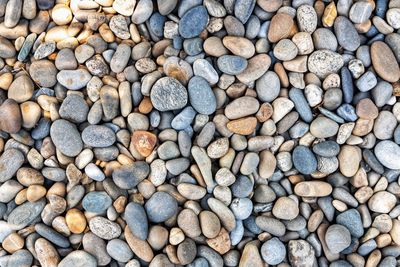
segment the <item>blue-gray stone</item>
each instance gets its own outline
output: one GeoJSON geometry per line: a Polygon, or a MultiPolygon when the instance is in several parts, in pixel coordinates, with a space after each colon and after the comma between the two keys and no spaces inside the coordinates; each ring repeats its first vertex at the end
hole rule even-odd
{"type": "Polygon", "coordinates": [[[176,214],[178,210],[178,205],[176,199],[167,193],[165,192],[155,192],[146,203],[145,208],[147,215],[148,219],[152,222],[157,223],[163,222],[167,220],[176,214]]]}
{"type": "Polygon", "coordinates": [[[343,212],[339,214],[336,218],[336,222],[344,226],[350,231],[351,235],[357,238],[359,238],[364,235],[364,230],[360,213],[355,209],[350,209],[348,210],[343,212]]]}
{"type": "Polygon", "coordinates": [[[32,266],[33,258],[32,254],[27,250],[26,249],[22,249],[13,253],[9,258],[7,262],[7,267],[28,267],[32,266]]]}
{"type": "Polygon", "coordinates": [[[384,19],[385,19],[385,15],[388,7],[388,4],[389,0],[377,0],[376,2],[375,15],[384,19]]]}
{"type": "Polygon", "coordinates": [[[116,137],[114,131],[108,127],[107,127],[103,125],[90,125],[84,129],[82,133],[82,139],[85,144],[91,147],[106,147],[110,146],[114,144],[116,140],[116,137]]]}
{"type": "Polygon", "coordinates": [[[353,265],[348,262],[344,260],[338,260],[333,262],[328,266],[331,267],[353,267],[353,265]]]}
{"type": "Polygon", "coordinates": [[[384,167],[378,160],[375,155],[372,151],[368,149],[364,149],[363,152],[363,158],[368,165],[376,172],[380,174],[383,174],[384,172],[384,167]]]}
{"type": "Polygon", "coordinates": [[[217,65],[220,71],[227,74],[231,75],[235,75],[239,74],[245,70],[247,66],[247,60],[242,57],[233,55],[224,55],[220,57],[219,57],[217,61],[217,65]]]}
{"type": "Polygon", "coordinates": [[[30,33],[26,38],[19,52],[17,59],[22,62],[26,59],[30,52],[34,44],[37,37],[37,34],[35,33],[30,33]]]}
{"type": "Polygon", "coordinates": [[[245,228],[254,234],[260,234],[262,231],[255,222],[256,218],[253,214],[243,221],[243,223],[245,228]]]}
{"type": "Polygon", "coordinates": [[[12,210],[7,219],[7,221],[13,229],[18,230],[19,230],[25,227],[33,222],[40,215],[46,204],[46,201],[43,199],[40,200],[35,202],[26,202],[12,210]]]}
{"type": "Polygon", "coordinates": [[[388,256],[386,257],[379,263],[378,267],[396,267],[397,263],[396,258],[392,256],[388,256]]]}
{"type": "Polygon", "coordinates": [[[177,115],[176,115],[174,119],[172,120],[171,125],[175,130],[182,130],[187,128],[192,122],[196,114],[196,111],[191,107],[189,106],[185,108],[177,115]]]}
{"type": "Polygon", "coordinates": [[[133,234],[134,235],[138,238],[142,240],[143,240],[147,239],[148,233],[148,222],[145,210],[144,210],[143,206],[137,203],[133,202],[130,202],[126,207],[124,215],[124,218],[127,223],[129,228],[133,234]]]}
{"type": "Polygon", "coordinates": [[[199,76],[195,76],[190,79],[188,85],[188,89],[190,104],[198,113],[208,115],[212,114],[216,109],[216,99],[214,94],[210,86],[207,81],[203,78],[199,76]]]}
{"type": "Polygon", "coordinates": [[[276,237],[273,237],[264,243],[261,247],[261,255],[264,261],[266,262],[270,265],[277,265],[283,261],[285,259],[286,255],[286,248],[284,244],[276,237]]]}
{"type": "Polygon", "coordinates": [[[157,12],[154,12],[148,21],[147,24],[150,31],[156,36],[160,38],[162,38],[164,33],[164,24],[166,20],[166,17],[157,12]]]}
{"type": "Polygon", "coordinates": [[[320,207],[328,221],[330,222],[333,220],[335,213],[336,210],[332,204],[333,199],[329,196],[325,197],[322,197],[317,200],[318,206],[320,207]]]}
{"type": "Polygon", "coordinates": [[[395,143],[400,144],[400,125],[398,125],[395,130],[393,136],[394,134],[394,139],[395,143]]]}
{"type": "Polygon", "coordinates": [[[198,38],[185,39],[183,42],[183,48],[186,53],[190,56],[192,56],[197,55],[203,51],[203,41],[202,39],[197,37],[198,38]]]}
{"type": "Polygon", "coordinates": [[[372,252],[377,246],[377,244],[375,240],[373,239],[371,239],[365,242],[366,243],[361,244],[357,251],[361,256],[365,256],[372,252]]]}
{"type": "Polygon", "coordinates": [[[354,122],[355,121],[358,119],[355,109],[352,105],[348,104],[342,104],[337,110],[337,114],[346,121],[354,122]]]}
{"type": "Polygon", "coordinates": [[[310,174],[317,170],[317,160],[315,156],[309,148],[301,145],[296,147],[293,151],[292,157],[293,163],[295,167],[300,173],[305,174],[310,174]]]}
{"type": "Polygon", "coordinates": [[[187,265],[187,267],[208,267],[210,266],[208,262],[205,258],[201,257],[200,258],[196,258],[193,262],[187,265]]]}
{"type": "Polygon", "coordinates": [[[120,239],[111,239],[107,244],[106,249],[108,254],[114,259],[119,262],[128,262],[134,255],[128,244],[124,241],[120,239]]]}
{"type": "MultiPolygon", "coordinates": [[[[393,87],[391,84],[385,81],[379,81],[375,87],[371,90],[372,97],[376,106],[379,108],[379,107],[383,107],[390,99],[392,97],[393,87]]],[[[400,42],[400,37],[399,40],[400,42]]]]}
{"type": "Polygon", "coordinates": [[[81,136],[75,124],[63,119],[60,119],[53,122],[50,131],[50,135],[53,142],[57,149],[66,156],[73,157],[77,156],[81,151],[83,147],[83,142],[82,144],[81,136]]]}
{"type": "Polygon", "coordinates": [[[345,103],[351,103],[353,98],[354,92],[354,86],[352,77],[350,72],[348,68],[347,67],[343,67],[341,70],[341,79],[343,94],[343,99],[345,103]]]}
{"type": "Polygon", "coordinates": [[[183,41],[184,39],[180,36],[175,36],[173,39],[173,47],[178,50],[181,50],[183,47],[183,41]]]}
{"type": "Polygon", "coordinates": [[[203,0],[181,0],[179,4],[178,11],[178,16],[181,17],[189,10],[194,7],[202,4],[203,0]]]}
{"type": "Polygon", "coordinates": [[[301,90],[297,88],[292,88],[289,92],[289,98],[294,102],[295,108],[299,114],[302,119],[306,122],[311,122],[313,118],[311,109],[303,93],[303,90],[301,90]]]}
{"type": "Polygon", "coordinates": [[[293,138],[299,138],[305,135],[309,130],[309,124],[306,123],[301,121],[299,121],[295,123],[295,125],[290,128],[289,133],[292,139],[293,138]]]}
{"type": "Polygon", "coordinates": [[[192,38],[197,36],[205,29],[207,25],[209,20],[209,16],[207,10],[204,6],[198,6],[191,9],[184,14],[179,23],[179,27],[178,27],[180,35],[185,38],[192,38]]]}
{"type": "Polygon", "coordinates": [[[45,118],[41,118],[34,129],[33,129],[31,133],[31,137],[36,140],[39,140],[44,138],[49,135],[50,132],[51,122],[49,119],[45,118]]]}
{"type": "Polygon", "coordinates": [[[249,196],[253,189],[253,183],[248,176],[241,175],[236,178],[235,182],[231,185],[231,189],[233,196],[237,197],[242,198],[249,196]]]}
{"type": "Polygon", "coordinates": [[[149,164],[143,161],[137,161],[130,165],[124,165],[114,170],[112,176],[114,181],[116,185],[122,189],[132,189],[135,187],[143,180],[147,177],[150,171],[149,164]]]}
{"type": "Polygon", "coordinates": [[[234,13],[235,17],[239,19],[243,24],[245,24],[251,15],[255,6],[256,0],[236,0],[234,7],[234,13]]]}
{"type": "Polygon", "coordinates": [[[252,14],[246,24],[246,32],[245,37],[248,39],[255,39],[257,36],[260,30],[261,24],[260,20],[257,16],[253,15],[252,14]]]}
{"type": "Polygon", "coordinates": [[[85,210],[89,212],[97,213],[101,213],[106,211],[112,204],[112,200],[109,195],[105,192],[88,192],[90,193],[86,194],[82,201],[82,205],[85,210]]]}
{"type": "Polygon", "coordinates": [[[318,109],[320,112],[322,114],[336,122],[340,124],[344,123],[345,122],[344,119],[343,119],[331,111],[326,109],[322,107],[318,107],[318,109]]]}
{"type": "Polygon", "coordinates": [[[236,224],[234,229],[229,233],[231,241],[231,245],[235,246],[236,245],[242,240],[244,233],[243,221],[239,220],[236,220],[236,224]]]}
{"type": "Polygon", "coordinates": [[[349,51],[355,51],[360,45],[360,38],[357,31],[354,26],[352,22],[346,17],[342,16],[338,16],[335,20],[334,25],[334,30],[339,44],[345,49],[349,51]]]}
{"type": "Polygon", "coordinates": [[[40,235],[52,243],[62,248],[68,248],[70,245],[69,239],[56,231],[52,228],[42,223],[40,223],[35,225],[35,231],[40,235]]]}
{"type": "Polygon", "coordinates": [[[400,34],[396,33],[391,33],[385,37],[385,43],[390,47],[398,62],[400,62],[400,34]]]}
{"type": "Polygon", "coordinates": [[[248,218],[251,214],[253,209],[253,205],[252,201],[248,198],[236,198],[232,200],[230,207],[230,208],[234,215],[237,220],[244,220],[248,218]]]}
{"type": "Polygon", "coordinates": [[[377,79],[373,72],[369,71],[367,71],[356,81],[356,85],[358,89],[362,92],[366,92],[370,90],[376,86],[377,84],[377,79]]]}
{"type": "Polygon", "coordinates": [[[333,157],[339,154],[340,150],[340,146],[334,141],[324,141],[322,142],[317,144],[313,146],[313,152],[320,156],[325,157],[333,157]]]}

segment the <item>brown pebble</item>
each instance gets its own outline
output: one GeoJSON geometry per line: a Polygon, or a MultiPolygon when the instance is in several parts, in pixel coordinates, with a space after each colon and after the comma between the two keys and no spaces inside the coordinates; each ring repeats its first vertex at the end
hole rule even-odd
{"type": "Polygon", "coordinates": [[[27,190],[27,200],[30,202],[34,202],[40,199],[46,195],[46,189],[44,186],[40,185],[30,185],[27,190]]]}
{"type": "Polygon", "coordinates": [[[397,82],[400,78],[400,68],[392,51],[387,44],[381,41],[377,41],[372,44],[370,49],[372,64],[377,74],[383,79],[389,82],[397,82]]]}
{"type": "Polygon", "coordinates": [[[209,246],[220,254],[222,255],[229,251],[231,244],[230,238],[229,237],[229,233],[223,228],[221,228],[221,230],[217,236],[211,239],[207,239],[206,241],[209,246]]]}
{"type": "Polygon", "coordinates": [[[68,210],[65,216],[65,219],[68,227],[71,232],[75,234],[79,234],[83,232],[86,229],[87,223],[86,219],[83,213],[79,210],[75,208],[68,210]]]}
{"type": "Polygon", "coordinates": [[[289,37],[295,25],[294,24],[293,18],[289,15],[285,13],[278,13],[272,18],[268,32],[268,40],[274,43],[277,42],[282,39],[289,37]]]}
{"type": "Polygon", "coordinates": [[[377,118],[379,113],[378,109],[374,103],[369,98],[365,98],[361,100],[360,100],[357,105],[356,108],[356,112],[359,117],[363,119],[373,119],[377,118]]]}
{"type": "Polygon", "coordinates": [[[328,196],[332,191],[332,187],[329,183],[321,181],[305,181],[297,184],[296,185],[294,189],[296,195],[303,197],[321,197],[328,196]]]}
{"type": "Polygon", "coordinates": [[[235,120],[233,120],[227,123],[227,127],[231,132],[242,135],[250,135],[255,130],[257,123],[257,119],[254,117],[246,117],[248,118],[243,118],[235,120]]]}
{"type": "Polygon", "coordinates": [[[146,157],[150,155],[153,150],[155,146],[157,141],[157,137],[153,133],[145,131],[136,131],[132,134],[131,141],[138,152],[144,157],[146,157]]]}
{"type": "Polygon", "coordinates": [[[21,129],[22,123],[22,117],[20,109],[18,104],[15,100],[11,99],[6,99],[0,107],[0,129],[8,133],[16,133],[21,129]]]}
{"type": "Polygon", "coordinates": [[[13,253],[23,248],[24,246],[24,240],[19,234],[14,232],[14,233],[9,234],[3,241],[2,244],[3,249],[12,254],[13,253]]]}

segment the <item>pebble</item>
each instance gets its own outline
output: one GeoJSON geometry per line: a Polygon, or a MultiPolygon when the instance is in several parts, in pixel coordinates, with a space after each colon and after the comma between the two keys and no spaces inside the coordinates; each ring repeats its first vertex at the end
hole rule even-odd
{"type": "Polygon", "coordinates": [[[390,169],[400,169],[400,164],[399,166],[398,160],[400,156],[400,148],[397,144],[393,142],[388,140],[385,140],[378,143],[377,144],[374,149],[375,155],[381,164],[390,169]]]}
{"type": "Polygon", "coordinates": [[[97,266],[97,262],[95,258],[90,254],[82,250],[77,250],[68,254],[64,259],[59,262],[58,266],[62,267],[73,266],[81,267],[86,266],[97,266]]]}
{"type": "Polygon", "coordinates": [[[148,218],[151,222],[163,222],[167,220],[173,216],[177,213],[178,205],[176,200],[172,196],[167,193],[163,192],[156,192],[146,203],[144,207],[146,211],[148,218]]]}
{"type": "Polygon", "coordinates": [[[80,135],[75,125],[63,119],[59,119],[54,122],[53,123],[50,129],[50,135],[52,140],[54,144],[64,155],[72,157],[76,156],[82,151],[83,145],[80,135]]]}
{"type": "Polygon", "coordinates": [[[0,255],[0,266],[141,266],[359,266],[395,266],[400,242],[397,199],[400,149],[400,106],[396,101],[400,93],[399,0],[358,1],[264,0],[186,0],[150,1],[97,0],[91,1],[0,0],[0,122],[0,241],[3,249],[0,255]]]}
{"type": "Polygon", "coordinates": [[[243,72],[246,68],[248,63],[247,63],[246,59],[243,58],[239,56],[231,55],[224,55],[220,57],[219,57],[217,61],[217,64],[220,71],[229,75],[237,75],[243,72]]]}
{"type": "Polygon", "coordinates": [[[298,171],[304,174],[310,174],[317,170],[317,161],[315,157],[310,149],[304,146],[298,146],[294,149],[292,159],[295,167],[298,171]]]}
{"type": "Polygon", "coordinates": [[[326,232],[325,237],[325,241],[327,246],[332,253],[339,253],[348,247],[351,243],[351,236],[349,231],[346,227],[339,224],[336,224],[329,226],[326,232]]]}
{"type": "Polygon", "coordinates": [[[388,45],[380,41],[376,41],[371,46],[371,58],[374,69],[379,76],[383,79],[389,82],[395,82],[400,79],[400,70],[399,66],[396,62],[396,58],[391,50],[388,45]]]}
{"type": "Polygon", "coordinates": [[[142,240],[145,240],[148,236],[148,223],[147,219],[146,212],[143,207],[139,204],[135,203],[130,203],[126,206],[124,215],[128,225],[133,235],[142,240]]]}
{"type": "Polygon", "coordinates": [[[183,85],[179,83],[176,79],[169,77],[165,77],[158,80],[152,87],[150,97],[153,105],[157,110],[162,111],[166,111],[179,109],[183,107],[187,104],[188,93],[183,85]]]}
{"type": "Polygon", "coordinates": [[[197,6],[187,11],[183,16],[179,22],[179,34],[184,38],[192,38],[198,36],[206,27],[208,23],[209,19],[208,12],[207,14],[207,9],[203,6],[197,6]]]}
{"type": "Polygon", "coordinates": [[[354,26],[349,19],[344,16],[338,16],[335,21],[334,24],[334,29],[337,39],[338,43],[345,49],[349,51],[355,51],[360,45],[360,38],[354,26]]]}
{"type": "Polygon", "coordinates": [[[84,87],[85,87],[92,77],[88,71],[84,69],[78,69],[76,70],[64,70],[60,71],[57,75],[57,81],[68,89],[71,90],[78,90],[84,87]]]}
{"type": "Polygon", "coordinates": [[[89,212],[97,213],[101,213],[107,210],[107,208],[111,206],[112,202],[111,198],[109,197],[107,193],[103,192],[89,192],[82,200],[82,205],[85,210],[89,212]]]}
{"type": "Polygon", "coordinates": [[[115,170],[114,171],[112,175],[113,179],[117,186],[123,189],[131,189],[138,185],[140,182],[146,178],[150,171],[150,167],[149,166],[146,162],[142,161],[137,161],[129,165],[124,165],[120,167],[115,170]]]}
{"type": "Polygon", "coordinates": [[[195,76],[190,79],[188,86],[189,101],[192,106],[198,113],[206,115],[212,114],[216,109],[217,101],[216,103],[216,98],[212,90],[207,81],[203,78],[199,76],[195,76]]]}
{"type": "Polygon", "coordinates": [[[116,139],[115,134],[111,129],[105,126],[101,125],[89,125],[89,126],[85,128],[82,132],[82,141],[87,145],[93,147],[106,147],[110,146],[114,143],[116,139]]]}
{"type": "Polygon", "coordinates": [[[308,59],[308,67],[310,71],[316,75],[321,78],[327,78],[325,77],[332,73],[337,73],[342,67],[344,63],[342,56],[336,53],[329,50],[317,50],[310,55],[308,59]]]}
{"type": "Polygon", "coordinates": [[[285,259],[286,255],[286,249],[284,245],[278,238],[274,237],[264,243],[261,247],[261,255],[264,261],[271,265],[277,265],[279,264],[285,259]]]}

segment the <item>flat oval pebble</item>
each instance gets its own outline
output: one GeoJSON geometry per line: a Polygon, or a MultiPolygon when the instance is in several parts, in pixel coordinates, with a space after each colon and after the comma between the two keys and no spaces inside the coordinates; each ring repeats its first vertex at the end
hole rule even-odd
{"type": "Polygon", "coordinates": [[[300,172],[304,174],[310,174],[316,170],[317,168],[317,161],[314,155],[310,149],[304,146],[298,146],[294,149],[293,154],[293,158],[292,156],[293,163],[296,168],[300,172]]]}
{"type": "Polygon", "coordinates": [[[89,192],[82,200],[82,205],[85,210],[90,212],[97,213],[101,213],[107,210],[107,208],[111,206],[112,202],[111,198],[109,197],[107,193],[103,192],[89,192]]]}
{"type": "Polygon", "coordinates": [[[112,129],[102,125],[90,125],[84,129],[82,133],[82,141],[87,145],[93,147],[107,147],[111,145],[115,142],[116,139],[115,134],[112,129]]]}
{"type": "Polygon", "coordinates": [[[389,82],[397,82],[400,78],[400,71],[399,64],[397,63],[393,53],[390,49],[388,45],[380,41],[376,41],[371,46],[371,58],[373,66],[378,75],[383,79],[389,82]]]}
{"type": "Polygon", "coordinates": [[[391,141],[387,140],[377,143],[377,144],[374,149],[375,154],[378,160],[386,167],[392,169],[400,169],[400,165],[399,161],[400,155],[400,147],[395,143],[391,141]]]}
{"type": "Polygon", "coordinates": [[[247,65],[247,60],[239,56],[229,55],[225,55],[220,57],[219,56],[217,63],[219,69],[223,72],[230,75],[236,75],[241,73],[246,69],[247,65]]]}
{"type": "Polygon", "coordinates": [[[59,119],[53,123],[50,129],[50,135],[54,144],[61,152],[67,156],[73,157],[78,155],[81,151],[83,147],[83,144],[79,133],[75,125],[63,119],[59,119]]]}
{"type": "Polygon", "coordinates": [[[335,33],[339,44],[345,49],[349,51],[355,51],[360,45],[360,38],[354,26],[349,19],[344,16],[340,16],[335,19],[334,26],[335,33]]]}
{"type": "Polygon", "coordinates": [[[208,17],[207,9],[203,6],[198,6],[191,9],[184,14],[179,23],[179,32],[182,37],[186,38],[190,38],[198,36],[205,28],[209,20],[209,15],[208,17]]]}
{"type": "Polygon", "coordinates": [[[216,105],[217,105],[215,96],[212,90],[207,81],[203,78],[198,76],[194,76],[189,82],[188,86],[188,90],[189,100],[192,106],[198,113],[208,115],[213,113],[216,109],[216,105]]]}
{"type": "Polygon", "coordinates": [[[78,250],[70,253],[57,265],[61,267],[73,266],[82,267],[87,266],[91,267],[92,266],[97,266],[97,263],[95,258],[90,254],[82,250],[78,250]]]}

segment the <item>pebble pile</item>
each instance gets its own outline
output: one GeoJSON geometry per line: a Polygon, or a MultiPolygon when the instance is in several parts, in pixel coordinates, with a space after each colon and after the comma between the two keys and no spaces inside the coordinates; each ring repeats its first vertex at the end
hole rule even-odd
{"type": "Polygon", "coordinates": [[[400,0],[32,0],[0,0],[0,267],[90,267],[94,266],[157,267],[183,266],[198,267],[289,267],[395,267],[400,265],[400,118],[400,6],[400,0]]]}

